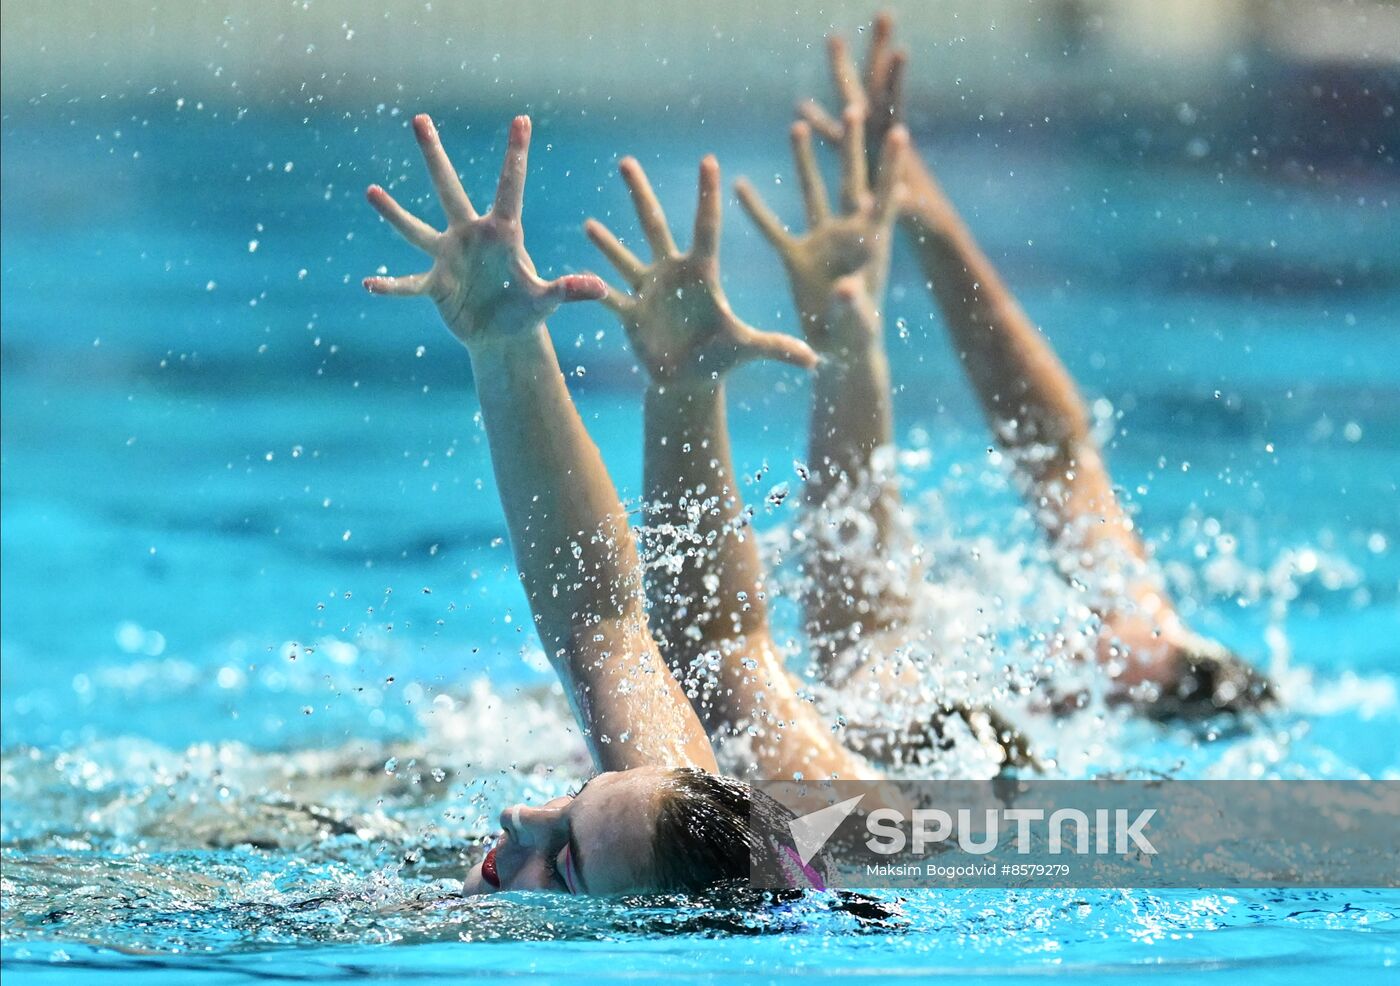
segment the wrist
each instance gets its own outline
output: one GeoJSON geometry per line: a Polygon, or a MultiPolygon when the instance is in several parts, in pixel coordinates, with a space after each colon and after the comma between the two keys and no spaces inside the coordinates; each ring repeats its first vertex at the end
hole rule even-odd
{"type": "Polygon", "coordinates": [[[835,342],[821,351],[821,360],[816,370],[817,377],[829,379],[852,373],[867,373],[872,370],[884,372],[888,371],[888,360],[882,332],[878,331],[866,337],[835,342]]]}
{"type": "Polygon", "coordinates": [[[480,368],[490,366],[494,373],[514,366],[535,363],[542,359],[554,359],[553,345],[545,323],[541,321],[521,330],[506,332],[477,333],[467,336],[454,332],[467,349],[475,372],[480,376],[480,368]]]}
{"type": "Polygon", "coordinates": [[[906,168],[904,182],[905,186],[900,205],[899,218],[901,223],[922,234],[929,235],[945,235],[951,232],[957,223],[957,215],[937,182],[921,160],[913,159],[906,168]]]}
{"type": "Polygon", "coordinates": [[[908,232],[921,240],[938,243],[947,243],[954,239],[957,228],[956,216],[948,209],[941,207],[935,202],[926,201],[910,205],[900,216],[900,223],[908,232]]]}
{"type": "Polygon", "coordinates": [[[659,407],[672,407],[683,406],[687,408],[705,407],[718,401],[723,395],[724,381],[722,376],[710,378],[666,378],[652,379],[647,386],[645,398],[648,405],[659,407]]]}
{"type": "Polygon", "coordinates": [[[855,324],[841,324],[841,318],[828,311],[803,317],[803,325],[807,341],[821,359],[819,368],[824,368],[831,364],[857,364],[884,356],[883,319],[876,315],[872,321],[855,324]]]}

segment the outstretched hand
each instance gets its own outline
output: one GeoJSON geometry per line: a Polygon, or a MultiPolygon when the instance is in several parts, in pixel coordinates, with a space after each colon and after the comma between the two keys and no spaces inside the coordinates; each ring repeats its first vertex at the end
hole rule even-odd
{"type": "Polygon", "coordinates": [[[808,341],[819,351],[826,352],[835,341],[825,320],[835,286],[843,277],[858,274],[871,298],[881,297],[888,272],[893,225],[895,220],[899,160],[908,147],[908,134],[901,125],[887,132],[879,158],[881,163],[873,191],[870,185],[859,107],[847,107],[841,142],[842,169],[839,212],[832,212],[812,144],[810,126],[800,122],[792,125],[791,138],[808,221],[808,232],[795,237],[769,209],[749,182],[742,179],[735,187],[742,205],[785,262],[808,341]]]}
{"type": "Polygon", "coordinates": [[[431,270],[400,277],[377,276],[364,279],[365,288],[376,294],[432,297],[451,332],[468,347],[488,339],[504,338],[538,325],[563,302],[601,299],[608,289],[595,274],[574,274],[547,281],[540,277],[524,246],[521,217],[531,125],[527,115],[512,120],[506,154],[494,202],[488,214],[479,217],[444,150],[433,122],[425,113],[413,119],[414,132],[448,221],[446,231],[438,231],[403,208],[381,186],[371,185],[366,194],[370,203],[407,241],[433,257],[431,270]]]}
{"type": "Polygon", "coordinates": [[[699,197],[691,249],[686,254],[678,251],[660,205],[639,163],[629,156],[620,162],[620,172],[629,189],[643,231],[654,255],[651,265],[645,264],[599,221],[590,218],[584,230],[632,289],[631,295],[607,287],[603,302],[619,316],[636,354],[654,380],[715,380],[736,366],[753,359],[772,358],[808,369],[816,364],[816,356],[804,342],[784,334],[758,331],[735,317],[720,285],[718,262],[721,215],[719,166],[714,156],[707,156],[700,164],[699,197]]]}
{"type": "Polygon", "coordinates": [[[881,163],[876,156],[891,129],[904,120],[903,85],[908,53],[892,46],[893,18],[887,13],[880,13],[873,22],[870,46],[863,75],[857,68],[844,39],[836,34],[828,37],[828,52],[834,86],[842,105],[842,119],[836,118],[815,101],[808,99],[799,104],[798,113],[824,139],[834,145],[842,144],[849,122],[844,113],[852,109],[857,110],[864,132],[870,170],[878,175],[881,163]]]}

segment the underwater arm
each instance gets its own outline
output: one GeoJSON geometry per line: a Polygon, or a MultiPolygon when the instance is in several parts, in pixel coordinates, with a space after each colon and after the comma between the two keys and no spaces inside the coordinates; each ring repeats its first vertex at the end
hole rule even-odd
{"type": "Polygon", "coordinates": [[[528,117],[515,118],[494,207],[479,218],[465,194],[429,118],[418,116],[413,127],[450,222],[441,234],[405,211],[382,188],[370,187],[369,202],[409,241],[434,257],[431,271],[407,277],[369,277],[364,284],[372,293],[431,296],[450,330],[469,350],[499,491],[519,572],[542,644],[564,685],[599,770],[616,770],[648,765],[689,765],[716,770],[709,741],[679,687],[662,662],[647,627],[641,592],[641,569],[624,512],[603,463],[570,398],[544,320],[562,302],[599,299],[607,289],[595,275],[570,275],[547,282],[540,278],[524,248],[520,219],[530,131],[528,117]]]}

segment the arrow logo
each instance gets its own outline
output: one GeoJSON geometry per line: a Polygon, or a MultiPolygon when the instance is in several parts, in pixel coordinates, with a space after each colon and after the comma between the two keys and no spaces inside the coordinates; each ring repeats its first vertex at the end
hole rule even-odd
{"type": "Polygon", "coordinates": [[[795,818],[788,823],[795,847],[804,867],[816,855],[845,820],[856,808],[863,799],[864,794],[795,818]]]}

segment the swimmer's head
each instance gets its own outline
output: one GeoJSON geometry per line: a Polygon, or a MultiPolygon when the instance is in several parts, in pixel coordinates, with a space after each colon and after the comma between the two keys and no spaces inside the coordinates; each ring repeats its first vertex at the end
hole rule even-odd
{"type": "MultiPolygon", "coordinates": [[[[640,768],[597,775],[576,793],[536,806],[516,805],[501,812],[503,834],[486,858],[469,872],[463,891],[470,896],[510,889],[598,895],[692,892],[748,882],[752,852],[782,852],[774,837],[759,832],[786,832],[791,813],[747,784],[693,769],[640,768]],[[751,814],[764,824],[751,826],[751,814]]],[[[822,886],[821,862],[812,861],[796,884],[822,886]]]]}
{"type": "Polygon", "coordinates": [[[1221,715],[1238,715],[1266,708],[1278,702],[1277,692],[1269,678],[1245,660],[1217,642],[1193,633],[1182,633],[1174,645],[1170,656],[1177,668],[1173,678],[1159,688],[1145,710],[1151,717],[1162,720],[1199,720],[1221,715]]]}

